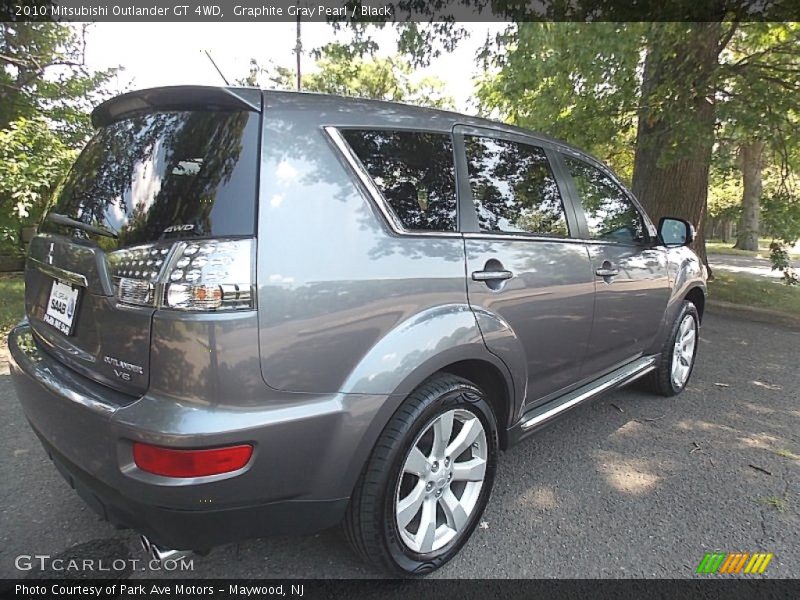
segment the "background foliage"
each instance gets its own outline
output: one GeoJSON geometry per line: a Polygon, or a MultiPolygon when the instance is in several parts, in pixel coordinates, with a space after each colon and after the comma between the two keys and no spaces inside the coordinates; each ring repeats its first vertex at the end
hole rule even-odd
{"type": "MultiPolygon", "coordinates": [[[[362,47],[355,42],[349,45],[337,43],[328,44],[314,51],[317,71],[301,75],[302,91],[317,92],[407,103],[438,108],[453,108],[454,99],[446,94],[444,82],[434,77],[427,77],[417,81],[413,76],[413,66],[409,60],[399,55],[385,58],[364,55],[367,49],[378,50],[375,46],[369,45],[362,47]]],[[[296,90],[295,71],[287,67],[271,64],[262,67],[255,58],[250,60],[250,74],[239,82],[248,85],[260,85],[286,90],[296,90]]]]}
{"type": "Polygon", "coordinates": [[[21,252],[19,241],[20,227],[37,223],[51,194],[63,178],[76,154],[91,134],[90,112],[94,106],[110,95],[104,88],[118,69],[91,72],[85,65],[85,27],[78,29],[57,23],[21,23],[1,22],[0,27],[0,254],[11,255],[21,252]]]}

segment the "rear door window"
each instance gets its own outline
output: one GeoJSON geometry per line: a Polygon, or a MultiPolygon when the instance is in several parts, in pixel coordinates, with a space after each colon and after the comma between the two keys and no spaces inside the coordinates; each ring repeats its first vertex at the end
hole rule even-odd
{"type": "Polygon", "coordinates": [[[525,233],[556,237],[568,237],[569,232],[562,200],[556,181],[544,150],[538,146],[487,137],[466,135],[465,143],[470,185],[480,227],[484,231],[512,233],[525,233]]]}
{"type": "MultiPolygon", "coordinates": [[[[245,236],[254,234],[257,188],[259,114],[242,111],[171,111],[136,115],[113,123],[98,131],[76,161],[51,211],[85,223],[107,229],[119,235],[119,247],[175,237],[245,236]]],[[[87,232],[45,221],[42,230],[90,238],[87,232]]],[[[109,238],[96,238],[103,247],[109,243],[109,238]]]]}
{"type": "Polygon", "coordinates": [[[413,231],[455,231],[457,226],[457,211],[454,158],[450,135],[425,132],[381,130],[366,130],[344,129],[341,133],[370,176],[405,229],[413,231]]]}

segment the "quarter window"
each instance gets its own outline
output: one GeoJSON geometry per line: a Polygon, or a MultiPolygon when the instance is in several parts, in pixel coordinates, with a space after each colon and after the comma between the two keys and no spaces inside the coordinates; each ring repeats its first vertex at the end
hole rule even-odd
{"type": "Polygon", "coordinates": [[[564,155],[564,160],[576,186],[584,212],[589,232],[590,238],[625,243],[634,243],[642,241],[644,237],[644,227],[641,215],[623,189],[602,171],[582,161],[564,155]]]}
{"type": "Polygon", "coordinates": [[[561,237],[567,237],[569,233],[562,201],[557,184],[543,149],[536,146],[487,137],[465,136],[465,142],[471,191],[481,229],[487,231],[534,234],[561,237]]]}
{"type": "Polygon", "coordinates": [[[449,135],[422,132],[379,130],[359,130],[347,129],[340,132],[363,165],[404,227],[409,230],[456,231],[457,207],[455,187],[455,172],[451,139],[449,135]]]}

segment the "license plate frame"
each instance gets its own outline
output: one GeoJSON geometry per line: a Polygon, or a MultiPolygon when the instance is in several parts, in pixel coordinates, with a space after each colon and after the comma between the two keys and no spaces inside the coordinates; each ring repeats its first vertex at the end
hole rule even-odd
{"type": "Polygon", "coordinates": [[[54,279],[49,294],[43,317],[44,322],[66,336],[72,336],[74,332],[81,295],[81,288],[65,281],[54,279]]]}

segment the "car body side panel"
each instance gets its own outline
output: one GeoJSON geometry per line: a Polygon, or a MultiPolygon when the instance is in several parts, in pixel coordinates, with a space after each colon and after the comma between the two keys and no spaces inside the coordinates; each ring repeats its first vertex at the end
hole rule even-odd
{"type": "MultiPolygon", "coordinates": [[[[344,393],[371,393],[375,389],[389,390],[397,394],[405,393],[400,384],[426,364],[461,348],[477,345],[482,348],[480,333],[476,325],[474,316],[466,303],[434,307],[413,316],[390,331],[375,344],[350,373],[342,388],[344,393]]],[[[460,354],[455,354],[451,363],[466,359],[460,354]]],[[[440,366],[447,366],[448,361],[440,366]]]]}
{"type": "Polygon", "coordinates": [[[487,239],[467,239],[468,271],[481,271],[489,261],[498,261],[515,275],[494,290],[483,282],[468,280],[468,287],[471,306],[475,309],[488,348],[510,365],[522,361],[520,377],[526,389],[525,404],[529,406],[572,383],[577,378],[591,330],[595,288],[584,244],[569,241],[522,239],[500,240],[486,235],[487,239]],[[489,315],[507,324],[504,330],[487,323],[489,315]]]}
{"type": "MultiPolygon", "coordinates": [[[[322,128],[354,120],[352,112],[311,114],[298,103],[267,104],[264,119],[258,252],[259,339],[262,377],[274,389],[299,392],[332,393],[346,390],[366,393],[366,382],[358,382],[365,364],[374,364],[373,349],[396,328],[430,308],[467,304],[464,276],[464,244],[460,235],[438,236],[397,235],[390,230],[322,128]]],[[[392,394],[395,384],[391,378],[374,378],[368,387],[371,393],[392,394]]],[[[421,338],[420,347],[429,342],[421,338]]]]}
{"type": "Polygon", "coordinates": [[[590,343],[581,372],[581,378],[606,372],[610,367],[637,358],[651,345],[658,331],[670,295],[665,248],[607,243],[587,243],[592,263],[593,271],[609,264],[619,271],[618,275],[605,278],[596,276],[596,293],[595,312],[590,343]]]}
{"type": "MultiPolygon", "coordinates": [[[[511,402],[516,402],[518,407],[522,400],[519,390],[515,390],[511,375],[504,363],[487,352],[485,345],[476,331],[462,327],[460,344],[440,344],[434,338],[425,336],[425,342],[416,344],[419,349],[406,354],[406,367],[401,371],[405,375],[399,382],[395,376],[384,368],[380,376],[391,377],[390,385],[395,387],[395,393],[380,397],[380,402],[375,401],[376,395],[346,393],[339,395],[347,403],[358,403],[361,409],[358,415],[360,425],[350,436],[337,439],[344,445],[349,443],[348,449],[351,453],[348,460],[343,462],[331,454],[325,462],[327,472],[336,474],[342,485],[349,485],[348,494],[352,489],[381,433],[393,415],[411,392],[429,377],[450,365],[464,360],[474,360],[489,363],[501,373],[512,396],[511,402]],[[414,357],[413,365],[408,359],[414,357]]],[[[399,336],[406,339],[392,339],[391,348],[415,345],[414,341],[421,332],[414,327],[399,336]]],[[[467,311],[459,311],[466,324],[472,317],[467,306],[467,311]]],[[[507,428],[514,422],[514,408],[509,411],[509,423],[501,424],[507,428]]],[[[376,353],[375,358],[379,359],[382,354],[376,353]]],[[[447,321],[442,320],[440,325],[444,326],[447,321]]]]}
{"type": "Polygon", "coordinates": [[[258,319],[255,311],[220,313],[189,313],[178,311],[161,310],[154,313],[152,330],[151,382],[148,394],[190,405],[252,407],[265,403],[267,389],[261,376],[257,352],[258,342],[258,319]]]}
{"type": "Polygon", "coordinates": [[[659,329],[646,353],[656,353],[660,352],[681,307],[683,301],[692,289],[697,288],[703,292],[705,298],[708,294],[703,265],[694,251],[687,247],[679,247],[675,248],[666,248],[666,257],[670,294],[659,329]]]}

